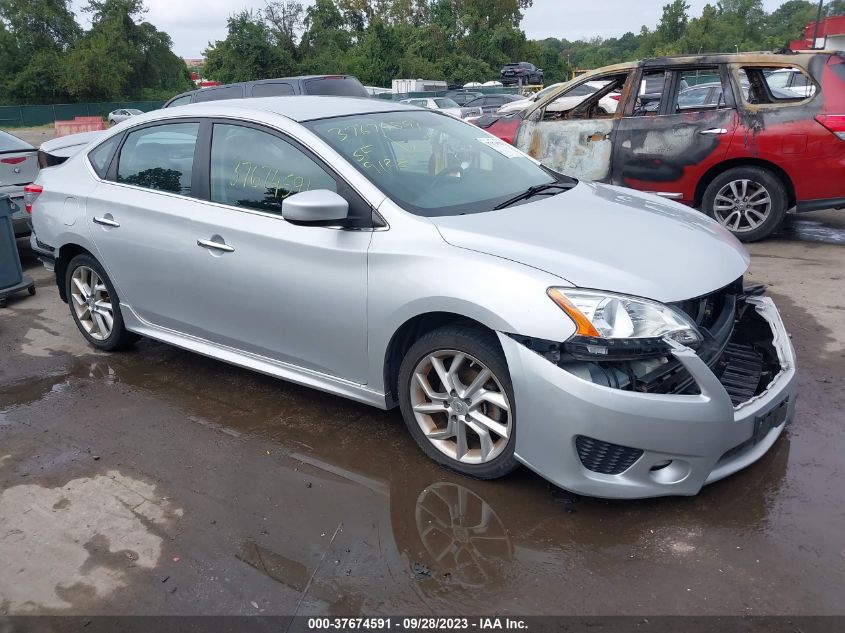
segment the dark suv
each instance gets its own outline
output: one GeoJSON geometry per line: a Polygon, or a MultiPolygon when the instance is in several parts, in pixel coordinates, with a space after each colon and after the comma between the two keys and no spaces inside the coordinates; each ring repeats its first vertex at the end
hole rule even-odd
{"type": "Polygon", "coordinates": [[[524,84],[543,84],[543,70],[538,68],[532,64],[527,62],[511,62],[503,67],[501,71],[501,81],[503,85],[524,84]]]}
{"type": "Polygon", "coordinates": [[[163,108],[217,100],[279,96],[308,95],[325,95],[369,98],[367,91],[356,77],[349,75],[311,75],[305,76],[265,79],[229,84],[185,92],[175,96],[164,104],[163,108]]]}

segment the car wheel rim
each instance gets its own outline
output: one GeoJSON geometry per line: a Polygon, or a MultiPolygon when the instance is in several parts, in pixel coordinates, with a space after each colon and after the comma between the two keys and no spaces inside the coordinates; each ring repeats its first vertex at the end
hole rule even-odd
{"type": "Polygon", "coordinates": [[[500,381],[488,367],[470,355],[456,350],[440,350],[427,355],[417,365],[413,373],[410,388],[411,404],[416,421],[428,441],[441,452],[453,460],[465,464],[482,464],[492,461],[504,451],[513,430],[512,407],[500,381]]]}
{"type": "Polygon", "coordinates": [[[108,339],[111,334],[114,323],[114,317],[113,308],[108,290],[103,280],[96,271],[86,266],[80,266],[74,270],[71,279],[71,298],[78,321],[87,334],[96,340],[102,341],[108,339]]]}
{"type": "Polygon", "coordinates": [[[772,199],[768,191],[762,184],[746,179],[730,181],[718,191],[714,201],[715,217],[720,223],[733,232],[747,232],[759,228],[768,218],[772,208],[772,199]]]}

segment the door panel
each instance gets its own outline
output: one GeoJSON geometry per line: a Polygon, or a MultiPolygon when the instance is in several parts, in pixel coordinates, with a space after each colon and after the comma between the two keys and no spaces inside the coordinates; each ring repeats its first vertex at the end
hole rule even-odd
{"type": "Polygon", "coordinates": [[[360,383],[366,382],[367,369],[366,294],[367,249],[372,235],[371,231],[347,231],[323,227],[294,225],[280,218],[209,205],[197,215],[190,258],[191,266],[197,272],[194,285],[199,292],[197,325],[205,338],[224,345],[360,383]],[[225,241],[231,252],[197,246],[197,240],[225,241]]]}
{"type": "MultiPolygon", "coordinates": [[[[202,203],[191,197],[194,157],[199,128],[199,122],[180,122],[145,126],[128,133],[105,181],[98,184],[86,201],[86,220],[101,262],[118,291],[122,303],[130,305],[141,318],[155,325],[182,331],[188,329],[194,318],[196,308],[190,274],[185,265],[194,232],[190,218],[202,203]]],[[[96,151],[93,164],[98,169],[96,151]]]]}
{"type": "Polygon", "coordinates": [[[130,305],[141,318],[155,325],[181,331],[190,330],[196,314],[196,299],[193,293],[192,276],[185,265],[193,242],[197,241],[190,219],[199,201],[107,182],[98,184],[86,204],[86,215],[90,233],[99,254],[98,258],[116,287],[122,303],[130,305]]]}
{"type": "Polygon", "coordinates": [[[200,295],[198,324],[203,337],[220,344],[363,384],[367,379],[367,250],[373,232],[291,224],[280,215],[284,199],[304,190],[327,189],[350,195],[329,170],[288,138],[260,127],[214,122],[210,145],[210,203],[194,216],[195,232],[190,258],[191,266],[196,272],[195,286],[200,295]]]}
{"type": "MultiPolygon", "coordinates": [[[[677,97],[685,88],[687,71],[676,70],[666,78],[662,95],[643,92],[645,107],[636,104],[631,112],[621,119],[616,133],[613,160],[612,183],[646,191],[658,192],[688,203],[693,202],[697,185],[703,175],[712,167],[724,160],[738,124],[738,118],[731,89],[724,90],[724,98],[716,103],[711,100],[700,107],[684,105],[683,97],[677,97]]],[[[695,72],[710,71],[725,80],[724,69],[696,69],[695,72]]],[[[648,84],[644,78],[642,85],[648,84]]]]}
{"type": "Polygon", "coordinates": [[[553,93],[527,112],[524,122],[520,125],[515,145],[551,169],[579,179],[601,181],[608,181],[611,176],[611,165],[617,116],[605,113],[599,104],[601,98],[624,85],[628,77],[626,72],[592,78],[557,94],[553,93]]]}
{"type": "Polygon", "coordinates": [[[527,121],[521,126],[517,146],[545,165],[556,171],[579,179],[599,181],[607,180],[610,175],[612,152],[612,145],[611,141],[614,124],[614,119],[597,119],[595,120],[566,120],[549,122],[545,121],[537,122],[527,121]]]}

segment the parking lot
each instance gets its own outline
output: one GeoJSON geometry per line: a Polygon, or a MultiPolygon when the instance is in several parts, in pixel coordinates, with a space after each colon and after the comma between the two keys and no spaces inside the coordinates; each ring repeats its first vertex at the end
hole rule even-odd
{"type": "Polygon", "coordinates": [[[843,380],[845,375],[844,212],[819,212],[791,219],[778,237],[752,246],[753,261],[748,281],[767,284],[792,334],[801,370],[797,417],[766,457],[739,474],[705,488],[697,497],[626,502],[576,498],[523,469],[502,481],[481,482],[450,474],[424,457],[407,434],[398,411],[383,412],[147,340],[121,355],[94,353],[79,334],[49,274],[21,241],[24,270],[37,280],[38,295],[14,297],[0,315],[0,609],[0,613],[168,614],[485,614],[842,614],[845,553],[841,530],[845,502],[843,380]]]}

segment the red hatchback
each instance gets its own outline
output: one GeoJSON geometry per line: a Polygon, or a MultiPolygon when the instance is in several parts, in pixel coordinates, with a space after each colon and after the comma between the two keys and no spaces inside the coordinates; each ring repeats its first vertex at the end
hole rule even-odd
{"type": "Polygon", "coordinates": [[[652,59],[602,68],[569,82],[520,113],[483,117],[478,124],[559,172],[579,178],[630,187],[689,204],[715,218],[745,242],[765,238],[780,226],[788,209],[795,207],[798,212],[832,208],[845,208],[845,52],[815,51],[791,54],[727,54],[652,59]],[[613,114],[598,104],[607,94],[619,101],[613,114]],[[578,88],[587,82],[604,86],[585,96],[578,88]]]}

